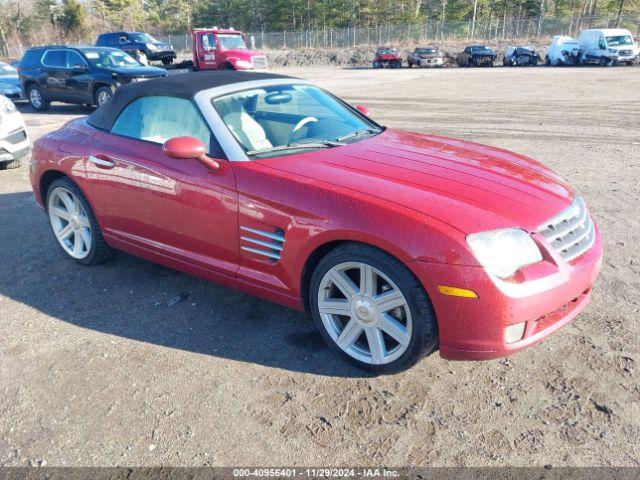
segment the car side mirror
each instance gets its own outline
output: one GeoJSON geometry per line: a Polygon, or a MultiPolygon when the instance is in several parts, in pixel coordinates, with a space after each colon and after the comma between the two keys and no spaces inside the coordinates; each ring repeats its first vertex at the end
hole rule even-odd
{"type": "Polygon", "coordinates": [[[197,159],[210,169],[215,170],[219,169],[220,167],[219,163],[206,155],[207,148],[202,141],[194,137],[186,136],[175,137],[164,142],[162,149],[167,156],[177,159],[197,159]]]}
{"type": "Polygon", "coordinates": [[[370,116],[370,110],[366,107],[359,105],[355,107],[359,112],[366,116],[370,116]]]}

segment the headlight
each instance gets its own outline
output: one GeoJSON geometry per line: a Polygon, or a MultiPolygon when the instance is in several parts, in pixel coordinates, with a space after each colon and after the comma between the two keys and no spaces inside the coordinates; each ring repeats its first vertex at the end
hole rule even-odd
{"type": "Polygon", "coordinates": [[[236,62],[236,66],[242,68],[253,68],[253,66],[252,62],[247,61],[243,60],[239,60],[237,61],[236,62]]]}
{"type": "Polygon", "coordinates": [[[0,113],[8,114],[16,111],[16,107],[12,101],[5,97],[0,95],[0,113]]]}
{"type": "Polygon", "coordinates": [[[502,229],[467,235],[467,243],[476,258],[487,271],[500,278],[509,278],[520,268],[542,261],[542,256],[538,247],[529,234],[523,230],[514,228],[510,229],[502,229]]]}
{"type": "Polygon", "coordinates": [[[146,47],[150,50],[154,51],[158,49],[157,48],[156,45],[155,45],[151,43],[146,43],[146,47]]]}

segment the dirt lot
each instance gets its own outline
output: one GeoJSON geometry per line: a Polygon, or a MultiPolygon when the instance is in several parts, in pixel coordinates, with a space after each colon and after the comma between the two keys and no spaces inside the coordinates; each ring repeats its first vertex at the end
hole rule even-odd
{"type": "MultiPolygon", "coordinates": [[[[322,465],[640,465],[640,344],[640,228],[640,68],[622,68],[441,70],[437,71],[287,70],[292,74],[309,78],[356,104],[368,105],[375,119],[389,126],[461,137],[523,152],[551,165],[584,195],[603,232],[606,253],[604,269],[590,306],[577,320],[541,344],[507,359],[481,363],[446,362],[434,354],[403,374],[370,378],[327,351],[305,315],[121,254],[104,266],[83,269],[64,258],[31,194],[27,166],[0,173],[0,459],[0,465],[322,465]]],[[[22,107],[33,138],[87,111],[58,104],[46,115],[22,107]]]]}

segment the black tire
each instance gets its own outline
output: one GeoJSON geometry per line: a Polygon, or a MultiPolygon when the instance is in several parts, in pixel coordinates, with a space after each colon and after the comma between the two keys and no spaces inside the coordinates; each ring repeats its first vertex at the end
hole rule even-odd
{"type": "Polygon", "coordinates": [[[173,58],[163,58],[161,61],[163,65],[167,66],[172,64],[173,62],[173,58]]]}
{"type": "Polygon", "coordinates": [[[101,86],[94,92],[94,104],[99,107],[109,101],[113,96],[113,91],[111,87],[101,86]],[[103,100],[105,96],[108,96],[108,100],[105,101],[103,100]]]}
{"type": "Polygon", "coordinates": [[[67,177],[63,177],[53,181],[50,185],[47,190],[44,207],[48,209],[50,195],[55,188],[62,187],[73,193],[78,199],[85,211],[91,225],[92,243],[89,253],[84,259],[77,259],[70,256],[59,244],[56,238],[56,243],[59,247],[66,255],[77,263],[88,266],[101,264],[109,259],[112,254],[112,250],[104,240],[99,226],[92,209],[86,198],[76,184],[67,177]]]}
{"type": "Polygon", "coordinates": [[[30,105],[34,110],[39,111],[44,111],[49,110],[50,106],[50,102],[46,100],[43,93],[41,89],[38,85],[33,85],[28,88],[27,96],[28,95],[30,105]],[[39,103],[33,98],[32,92],[36,93],[41,100],[39,103]]]}
{"type": "Polygon", "coordinates": [[[219,69],[221,70],[230,71],[236,70],[232,64],[228,63],[223,63],[220,67],[219,69]]]}
{"type": "Polygon", "coordinates": [[[0,170],[15,169],[19,168],[22,164],[20,159],[19,159],[7,162],[0,162],[0,170]]]}
{"type": "Polygon", "coordinates": [[[331,251],[318,263],[311,277],[309,288],[309,303],[313,320],[325,341],[334,351],[338,352],[360,368],[380,374],[392,373],[404,370],[415,364],[418,360],[434,351],[437,345],[438,335],[436,316],[430,300],[423,287],[407,267],[394,257],[374,247],[358,243],[347,243],[331,251]],[[406,299],[411,312],[412,322],[412,331],[410,340],[406,350],[401,356],[389,363],[378,365],[374,365],[357,360],[346,353],[338,346],[327,331],[322,321],[318,307],[318,294],[321,282],[326,273],[335,266],[345,262],[361,262],[369,265],[381,271],[395,283],[406,299]]]}

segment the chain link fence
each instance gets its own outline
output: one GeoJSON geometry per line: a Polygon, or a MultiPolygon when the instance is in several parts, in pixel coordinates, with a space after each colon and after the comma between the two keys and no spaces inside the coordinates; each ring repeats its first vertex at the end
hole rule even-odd
{"type": "MultiPolygon", "coordinates": [[[[376,45],[424,43],[453,40],[479,41],[483,40],[543,38],[561,34],[577,37],[581,30],[588,28],[612,28],[616,27],[629,29],[635,36],[640,36],[640,17],[623,16],[618,20],[616,16],[594,16],[596,17],[542,18],[539,23],[537,18],[514,20],[496,18],[491,20],[448,22],[432,22],[422,25],[411,24],[402,26],[396,25],[389,25],[367,28],[340,29],[270,32],[247,32],[247,44],[255,49],[266,50],[312,48],[341,48],[376,45]]],[[[171,43],[178,52],[191,52],[191,36],[187,34],[158,36],[160,40],[171,43]]]]}
{"type": "MultiPolygon", "coordinates": [[[[425,24],[387,25],[368,28],[308,30],[304,31],[260,32],[247,32],[247,42],[250,47],[261,50],[295,49],[306,48],[341,48],[378,45],[396,45],[456,40],[477,41],[487,40],[544,38],[560,34],[577,37],[581,30],[588,28],[625,28],[640,37],[640,18],[635,16],[609,16],[554,18],[531,18],[516,20],[496,18],[490,20],[445,22],[429,22],[425,24]]],[[[191,53],[191,35],[187,32],[168,35],[156,35],[157,39],[171,44],[178,53],[191,53]]],[[[0,56],[18,60],[30,45],[24,45],[17,39],[8,38],[5,44],[0,44],[0,56]]],[[[86,43],[94,41],[87,37],[86,43]]]]}

